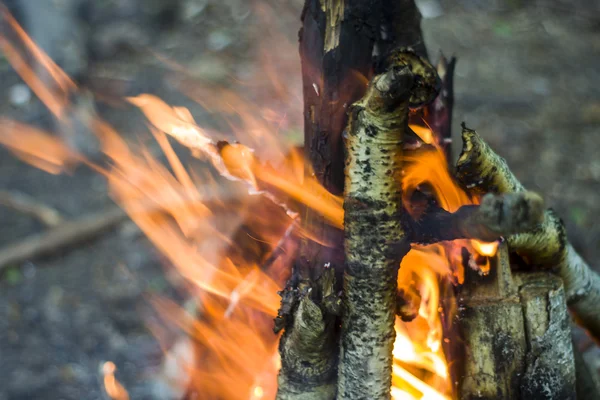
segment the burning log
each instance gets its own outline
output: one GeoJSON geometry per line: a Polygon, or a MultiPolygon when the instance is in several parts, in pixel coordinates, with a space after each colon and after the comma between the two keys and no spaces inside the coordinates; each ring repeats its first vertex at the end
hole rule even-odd
{"type": "MultiPolygon", "coordinates": [[[[563,280],[568,306],[578,324],[584,327],[596,341],[600,341],[600,313],[597,308],[600,301],[600,276],[589,267],[568,241],[563,223],[550,208],[545,212],[543,222],[535,229],[529,232],[512,235],[507,238],[509,248],[520,256],[529,264],[536,267],[557,272],[563,280]]],[[[521,192],[525,190],[523,186],[511,172],[504,159],[497,155],[481,138],[476,132],[463,126],[463,150],[457,162],[457,176],[462,184],[475,194],[488,193],[504,193],[521,192]]]]}
{"type": "Polygon", "coordinates": [[[402,190],[397,183],[401,180],[403,134],[407,131],[409,106],[419,106],[431,100],[436,95],[437,75],[429,63],[412,52],[398,51],[390,57],[391,65],[386,72],[373,78],[365,96],[351,107],[346,146],[347,151],[344,208],[346,269],[344,276],[344,289],[340,360],[338,380],[338,397],[344,399],[373,398],[388,398],[391,385],[392,367],[392,351],[395,337],[394,322],[396,311],[396,295],[399,263],[410,248],[409,238],[402,224],[402,190]]]}
{"type": "Polygon", "coordinates": [[[441,52],[436,69],[442,83],[440,93],[434,101],[425,108],[424,118],[431,130],[437,133],[438,144],[444,151],[447,160],[452,160],[452,138],[451,129],[454,98],[453,81],[454,83],[454,73],[457,61],[456,57],[451,57],[449,61],[441,52]]]}
{"type": "Polygon", "coordinates": [[[521,192],[502,195],[487,194],[483,197],[480,205],[473,205],[463,206],[453,214],[438,207],[429,210],[417,221],[412,224],[412,232],[411,243],[428,244],[442,241],[468,238],[489,242],[496,241],[502,237],[529,230],[541,223],[543,218],[543,199],[534,192],[521,192]]]}

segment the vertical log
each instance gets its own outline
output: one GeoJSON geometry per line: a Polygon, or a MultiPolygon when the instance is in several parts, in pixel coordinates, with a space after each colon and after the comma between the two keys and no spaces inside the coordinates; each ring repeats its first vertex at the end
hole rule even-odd
{"type": "MultiPolygon", "coordinates": [[[[344,177],[344,158],[341,134],[347,123],[346,106],[362,96],[366,87],[365,80],[373,68],[373,47],[377,37],[378,18],[381,0],[374,1],[372,5],[358,0],[306,0],[302,16],[302,26],[299,36],[303,79],[305,148],[306,162],[305,173],[314,175],[329,192],[339,195],[343,193],[344,177]]],[[[302,216],[303,228],[320,240],[314,241],[307,238],[302,241],[294,273],[294,282],[288,283],[288,306],[289,311],[280,347],[282,366],[280,373],[278,399],[298,398],[330,399],[335,397],[337,370],[338,336],[339,332],[336,322],[338,317],[325,308],[317,283],[326,266],[332,268],[337,278],[333,293],[341,292],[341,278],[344,264],[343,241],[343,231],[331,226],[319,215],[306,208],[302,216]],[[316,339],[320,342],[312,345],[322,351],[305,352],[294,330],[299,325],[293,321],[298,318],[297,297],[308,294],[321,312],[313,313],[312,317],[321,319],[310,325],[325,327],[316,339]]]]}
{"type": "Polygon", "coordinates": [[[527,349],[524,374],[521,378],[521,397],[531,399],[576,399],[575,368],[571,332],[562,280],[548,273],[517,273],[516,280],[520,281],[519,294],[523,310],[527,343],[527,349]]]}
{"type": "MultiPolygon", "coordinates": [[[[364,95],[368,79],[382,67],[380,62],[389,50],[401,46],[414,46],[419,54],[426,55],[420,29],[420,16],[413,0],[306,0],[302,16],[302,28],[299,34],[303,84],[305,135],[306,174],[313,174],[326,189],[334,194],[342,195],[344,186],[344,159],[342,133],[347,123],[347,107],[364,95]]],[[[295,398],[297,392],[316,393],[312,398],[332,398],[330,388],[335,386],[337,373],[338,314],[329,305],[336,301],[326,301],[319,281],[326,266],[330,266],[337,274],[331,291],[335,294],[341,292],[341,278],[344,267],[343,232],[327,224],[321,216],[307,209],[303,215],[303,227],[320,241],[303,240],[292,278],[283,294],[280,315],[276,321],[277,329],[285,328],[280,346],[281,362],[279,398],[295,398]],[[296,317],[301,301],[307,294],[321,312],[309,314],[322,320],[312,326],[324,326],[324,331],[318,336],[320,343],[312,344],[322,352],[306,352],[295,348],[297,340],[292,340],[296,317]],[[293,390],[284,389],[293,386],[293,390]]]]}
{"type": "Polygon", "coordinates": [[[352,106],[347,143],[348,155],[346,163],[346,188],[344,198],[346,245],[346,269],[344,277],[344,291],[340,363],[339,368],[338,395],[339,399],[384,399],[390,397],[392,353],[395,336],[394,326],[398,270],[401,259],[410,249],[401,221],[402,211],[402,193],[400,184],[402,168],[402,138],[408,123],[408,95],[413,83],[413,76],[406,67],[397,72],[393,69],[386,73],[375,77],[364,98],[352,106]]]}
{"type": "Polygon", "coordinates": [[[517,287],[511,273],[507,245],[502,243],[496,256],[491,261],[489,275],[482,275],[467,267],[465,273],[465,282],[459,292],[459,313],[465,349],[462,377],[459,381],[459,396],[461,400],[482,399],[519,399],[519,377],[523,372],[526,349],[526,339],[524,329],[524,319],[517,287]]]}
{"type": "Polygon", "coordinates": [[[575,367],[569,322],[562,280],[548,273],[511,273],[507,245],[502,244],[491,266],[489,275],[481,276],[471,269],[465,273],[465,283],[461,289],[459,297],[462,332],[465,348],[462,376],[459,386],[460,399],[576,399],[575,367]]]}
{"type": "Polygon", "coordinates": [[[414,108],[435,98],[438,82],[436,72],[428,62],[411,51],[397,50],[390,55],[386,72],[373,78],[364,97],[350,108],[350,121],[347,129],[344,207],[346,269],[344,276],[341,346],[338,380],[338,399],[385,399],[390,397],[392,352],[395,335],[394,325],[399,262],[411,248],[403,225],[402,180],[403,139],[408,133],[409,106],[414,108]]]}

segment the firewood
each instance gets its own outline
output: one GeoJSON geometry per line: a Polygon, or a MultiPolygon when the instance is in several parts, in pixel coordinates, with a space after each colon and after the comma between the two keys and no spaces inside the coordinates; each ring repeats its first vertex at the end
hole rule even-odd
{"type": "Polygon", "coordinates": [[[453,213],[448,212],[438,207],[431,208],[421,217],[411,224],[411,243],[429,244],[447,240],[464,239],[476,239],[489,242],[496,241],[502,237],[529,230],[541,223],[543,218],[543,199],[534,192],[520,192],[501,195],[488,194],[483,197],[480,205],[471,205],[463,206],[453,213]]]}
{"type": "MultiPolygon", "coordinates": [[[[335,195],[342,195],[344,188],[344,152],[342,133],[347,124],[347,108],[365,94],[367,80],[375,73],[381,73],[385,67],[380,63],[393,48],[411,46],[420,56],[427,56],[420,28],[420,14],[413,0],[374,0],[367,2],[360,0],[305,0],[300,37],[304,107],[304,145],[306,156],[305,175],[316,178],[326,190],[335,195]]],[[[319,288],[316,283],[327,265],[334,270],[337,278],[341,278],[344,267],[344,231],[333,226],[315,211],[306,208],[301,215],[302,227],[320,240],[302,239],[294,271],[295,282],[288,282],[288,297],[296,296],[308,289],[319,288]]],[[[300,371],[294,371],[289,364],[281,363],[280,376],[292,376],[297,381],[303,382],[305,391],[312,393],[327,394],[332,392],[328,390],[315,390],[320,386],[336,386],[337,364],[331,366],[332,370],[326,373],[318,368],[310,368],[313,360],[306,360],[307,366],[300,371]]],[[[320,304],[320,299],[310,297],[320,308],[329,328],[325,334],[329,336],[337,358],[339,335],[339,317],[326,310],[331,302],[320,304]]],[[[341,279],[336,279],[335,294],[341,290],[341,279]]],[[[331,399],[335,396],[311,396],[315,399],[331,399]]],[[[291,309],[286,319],[293,320],[295,311],[291,309]]],[[[287,341],[285,346],[293,346],[295,341],[287,341]]],[[[287,392],[281,385],[278,391],[287,392]]],[[[280,379],[281,383],[291,379],[280,379]]],[[[289,334],[284,330],[283,337],[289,334]]]]}
{"type": "Polygon", "coordinates": [[[571,332],[565,305],[565,294],[561,278],[541,272],[539,273],[515,273],[515,280],[519,286],[519,295],[523,311],[527,344],[524,372],[520,378],[520,393],[522,398],[571,399],[576,399],[576,384],[575,365],[571,332]]]}
{"type": "Polygon", "coordinates": [[[498,249],[496,256],[491,260],[490,273],[483,275],[466,267],[464,284],[460,287],[458,296],[459,312],[459,319],[464,347],[464,359],[461,364],[462,370],[459,374],[458,391],[460,399],[519,399],[519,384],[518,377],[523,371],[526,349],[526,339],[524,327],[524,317],[517,289],[511,273],[507,247],[504,242],[498,249]]]}
{"type": "Polygon", "coordinates": [[[436,99],[425,108],[424,117],[428,127],[434,132],[437,133],[436,138],[437,143],[444,151],[447,160],[452,160],[452,135],[451,131],[454,97],[454,90],[453,86],[454,78],[454,73],[457,61],[457,57],[452,56],[449,61],[441,52],[440,57],[436,66],[437,72],[442,82],[440,92],[436,99]]]}
{"type": "MultiPolygon", "coordinates": [[[[293,325],[285,329],[289,333],[281,338],[280,345],[280,353],[286,369],[295,373],[278,374],[278,388],[277,398],[282,400],[293,399],[308,399],[335,398],[335,385],[307,385],[303,376],[314,375],[316,370],[326,373],[334,372],[337,361],[335,345],[331,340],[331,336],[327,334],[330,327],[326,326],[326,321],[323,317],[321,308],[311,300],[307,293],[300,300],[293,321],[293,325]],[[311,371],[305,371],[308,367],[311,371]]],[[[331,380],[331,377],[318,377],[325,380],[331,380]]]]}
{"type": "Polygon", "coordinates": [[[567,318],[565,295],[561,279],[547,273],[511,273],[508,246],[502,243],[487,275],[468,269],[465,274],[465,283],[459,290],[459,314],[465,353],[459,380],[459,395],[461,399],[502,399],[525,398],[556,399],[575,399],[575,367],[570,328],[567,318]]]}
{"type": "MultiPolygon", "coordinates": [[[[600,341],[600,283],[600,276],[585,262],[568,241],[564,224],[551,208],[544,213],[544,222],[530,232],[512,235],[507,238],[510,249],[531,265],[543,269],[556,271],[563,279],[568,306],[578,324],[585,328],[596,341],[600,341]]],[[[481,138],[475,131],[467,128],[463,124],[463,150],[457,162],[456,171],[457,178],[473,194],[489,193],[508,193],[525,191],[524,187],[512,173],[504,159],[497,155],[481,138]]]]}
{"type": "Polygon", "coordinates": [[[427,61],[410,51],[393,52],[390,58],[390,66],[386,72],[373,78],[364,97],[350,107],[350,120],[347,128],[344,203],[345,250],[346,262],[344,285],[341,344],[338,380],[338,399],[387,399],[390,395],[392,368],[392,350],[395,336],[394,323],[396,311],[397,272],[402,258],[411,247],[402,223],[402,193],[400,184],[402,169],[402,138],[408,127],[408,107],[420,106],[434,98],[438,84],[436,72],[427,61]]]}

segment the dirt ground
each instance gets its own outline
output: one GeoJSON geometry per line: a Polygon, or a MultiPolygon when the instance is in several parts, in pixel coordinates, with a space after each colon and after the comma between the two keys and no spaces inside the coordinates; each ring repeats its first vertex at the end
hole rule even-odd
{"type": "MultiPolygon", "coordinates": [[[[440,49],[459,58],[455,79],[454,154],[460,150],[459,126],[462,121],[479,132],[508,163],[527,187],[540,193],[565,220],[572,243],[593,266],[600,257],[600,158],[600,8],[595,2],[562,2],[478,1],[438,2],[422,0],[426,43],[433,60],[440,49]]],[[[164,275],[164,261],[132,223],[126,221],[91,241],[51,255],[9,267],[0,278],[0,400],[51,399],[105,399],[99,367],[110,359],[118,366],[118,377],[129,390],[131,399],[165,398],[154,379],[161,362],[161,350],[146,326],[153,315],[145,295],[151,293],[178,297],[164,275]]],[[[49,50],[85,86],[109,99],[146,92],[157,94],[170,103],[189,107],[199,124],[218,127],[218,123],[196,103],[178,92],[182,81],[171,65],[157,59],[156,53],[178,63],[193,78],[225,87],[255,71],[262,55],[258,45],[266,37],[271,45],[282,45],[271,56],[277,71],[286,77],[287,90],[300,94],[299,62],[295,46],[302,0],[257,2],[257,8],[242,0],[180,0],[177,14],[160,1],[106,1],[107,7],[92,7],[82,0],[72,0],[78,7],[66,21],[74,29],[56,33],[58,38],[77,36],[74,50],[67,46],[49,50]]],[[[66,175],[50,175],[25,164],[0,147],[0,190],[22,192],[58,210],[66,218],[74,219],[112,207],[103,178],[83,166],[66,175]]],[[[56,131],[60,129],[33,95],[22,90],[20,78],[0,55],[0,115],[56,131]]],[[[47,229],[38,220],[0,206],[0,248],[47,229]]],[[[98,112],[128,138],[146,131],[140,115],[120,105],[98,104],[98,112]]],[[[578,343],[596,369],[600,368],[600,352],[578,331],[578,343]]],[[[77,145],[93,156],[94,142],[84,136],[77,145]]],[[[290,112],[290,127],[300,120],[300,108],[290,112]]],[[[290,140],[299,141],[298,127],[290,132],[290,140]]],[[[255,95],[262,101],[269,102],[267,91],[255,95]]],[[[282,108],[294,106],[273,100],[271,105],[282,108]]],[[[24,21],[28,12],[20,10],[24,21]]],[[[38,36],[46,32],[38,26],[38,36]]]]}

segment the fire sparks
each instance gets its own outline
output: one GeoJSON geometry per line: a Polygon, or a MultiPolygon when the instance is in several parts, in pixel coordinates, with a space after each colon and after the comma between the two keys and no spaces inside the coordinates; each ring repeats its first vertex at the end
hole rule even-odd
{"type": "MultiPolygon", "coordinates": [[[[0,118],[0,142],[22,159],[51,173],[58,173],[77,162],[87,162],[107,178],[113,198],[130,216],[185,281],[195,300],[196,312],[190,313],[165,299],[153,298],[152,303],[165,319],[184,332],[193,344],[194,356],[179,357],[176,351],[166,353],[185,371],[185,385],[209,398],[234,399],[273,399],[276,392],[276,375],[280,365],[276,337],[270,330],[279,305],[278,291],[289,272],[292,259],[284,256],[267,266],[262,263],[297,223],[299,204],[310,207],[322,215],[334,226],[342,227],[343,215],[342,199],[329,193],[304,171],[304,162],[298,153],[284,146],[274,137],[283,125],[273,109],[260,110],[224,88],[219,95],[212,93],[213,107],[236,115],[238,123],[230,125],[238,138],[248,135],[274,165],[266,165],[252,148],[242,144],[219,141],[221,134],[199,126],[187,109],[169,105],[157,97],[145,94],[126,99],[146,116],[153,134],[169,165],[164,165],[147,147],[131,145],[104,121],[94,117],[89,126],[98,135],[104,155],[111,161],[108,169],[93,164],[61,141],[40,130],[0,118]],[[169,138],[174,139],[211,165],[226,182],[221,182],[186,167],[176,155],[169,138]]],[[[396,319],[392,398],[397,399],[448,399],[453,395],[443,345],[445,332],[441,314],[452,315],[452,307],[441,308],[441,285],[446,277],[460,275],[460,253],[463,246],[489,258],[495,254],[498,243],[462,242],[415,246],[402,261],[398,282],[399,286],[415,286],[421,298],[417,318],[409,323],[396,319]]],[[[37,62],[41,72],[32,70],[11,39],[0,35],[0,45],[17,71],[57,118],[64,118],[69,96],[78,91],[75,85],[28,37],[3,7],[0,13],[9,23],[22,46],[37,62]],[[40,79],[40,73],[53,79],[40,79]]],[[[449,172],[444,154],[435,144],[433,132],[426,127],[410,126],[427,145],[406,157],[402,184],[405,195],[426,187],[444,209],[451,211],[474,201],[455,184],[449,172]]],[[[127,392],[114,376],[116,366],[107,361],[102,367],[106,392],[114,400],[129,400],[127,392]]]]}
{"type": "Polygon", "coordinates": [[[102,369],[104,385],[105,390],[109,397],[113,400],[129,400],[129,395],[127,391],[120,383],[115,377],[116,367],[114,363],[110,361],[103,363],[102,369]]]}

